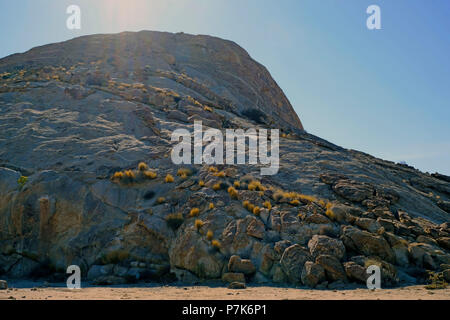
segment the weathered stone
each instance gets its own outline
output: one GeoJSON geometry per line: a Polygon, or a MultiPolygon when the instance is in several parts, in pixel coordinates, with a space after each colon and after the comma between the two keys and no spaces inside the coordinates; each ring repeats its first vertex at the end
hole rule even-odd
{"type": "Polygon", "coordinates": [[[227,283],[236,282],[240,282],[245,283],[245,277],[243,273],[224,273],[222,276],[222,281],[227,283]]]}
{"type": "Polygon", "coordinates": [[[253,220],[249,222],[247,229],[247,233],[248,235],[256,238],[263,239],[265,231],[265,227],[263,223],[259,220],[255,218],[253,220]]]}
{"type": "Polygon", "coordinates": [[[447,269],[443,271],[443,276],[445,280],[445,281],[450,282],[450,269],[447,269]]]}
{"type": "Polygon", "coordinates": [[[357,218],[354,223],[355,225],[372,233],[376,233],[382,228],[381,224],[377,221],[372,219],[366,218],[357,218]]]}
{"type": "Polygon", "coordinates": [[[295,284],[300,282],[302,273],[303,267],[306,261],[310,261],[311,257],[308,251],[299,245],[295,244],[287,248],[286,248],[281,258],[280,263],[282,267],[284,272],[287,276],[290,282],[295,284]]]}
{"type": "Polygon", "coordinates": [[[327,236],[321,235],[314,235],[310,241],[308,242],[308,246],[311,254],[314,259],[319,255],[324,254],[332,255],[341,260],[345,255],[345,247],[341,240],[331,238],[327,236]]]}
{"type": "Polygon", "coordinates": [[[368,276],[366,272],[366,269],[360,265],[352,261],[348,261],[350,262],[346,262],[343,264],[347,277],[351,280],[363,283],[367,283],[366,282],[368,276]]]}
{"type": "Polygon", "coordinates": [[[8,285],[7,281],[4,280],[0,280],[0,290],[4,290],[8,289],[8,285]]]}
{"type": "Polygon", "coordinates": [[[355,228],[347,226],[348,227],[344,227],[342,239],[344,244],[347,248],[352,250],[363,254],[369,256],[371,255],[378,256],[384,260],[391,262],[395,260],[394,254],[388,243],[382,236],[373,234],[366,231],[362,231],[355,228]]]}
{"type": "Polygon", "coordinates": [[[245,283],[239,282],[233,282],[228,285],[228,289],[246,289],[246,287],[245,283]]]}
{"type": "Polygon", "coordinates": [[[345,271],[342,265],[339,261],[335,256],[327,255],[319,255],[316,259],[316,263],[320,265],[324,268],[327,278],[331,281],[343,280],[344,281],[346,280],[346,276],[345,271]]]}
{"type": "Polygon", "coordinates": [[[450,250],[450,237],[442,237],[437,239],[437,244],[438,242],[439,246],[445,249],[450,250]]]}
{"type": "Polygon", "coordinates": [[[318,284],[322,282],[326,279],[325,276],[325,272],[324,268],[320,265],[316,263],[310,261],[306,261],[303,268],[301,276],[301,279],[303,284],[313,288],[318,284]]]}
{"type": "Polygon", "coordinates": [[[247,259],[242,259],[238,256],[234,255],[232,257],[231,255],[228,265],[228,270],[232,272],[242,273],[247,275],[255,273],[256,269],[251,260],[247,259]]]}
{"type": "Polygon", "coordinates": [[[356,202],[360,202],[372,196],[374,192],[374,188],[370,185],[365,183],[362,183],[345,179],[347,180],[340,180],[333,186],[333,190],[338,194],[344,198],[356,202]]]}

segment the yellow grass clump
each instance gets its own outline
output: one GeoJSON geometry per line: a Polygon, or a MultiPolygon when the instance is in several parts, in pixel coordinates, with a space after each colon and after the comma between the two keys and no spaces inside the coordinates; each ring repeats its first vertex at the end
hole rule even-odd
{"type": "Polygon", "coordinates": [[[220,190],[221,186],[220,183],[217,183],[213,185],[213,190],[216,191],[220,190]]]}
{"type": "Polygon", "coordinates": [[[209,203],[209,208],[210,210],[214,209],[215,205],[214,207],[214,203],[210,202],[212,203],[209,203]]]}
{"type": "Polygon", "coordinates": [[[224,171],[222,171],[214,173],[214,176],[222,178],[224,178],[226,175],[224,171]]]}
{"type": "Polygon", "coordinates": [[[257,206],[256,205],[253,209],[253,211],[252,211],[254,215],[259,216],[260,214],[260,208],[257,206]]]}
{"type": "Polygon", "coordinates": [[[220,249],[221,245],[219,241],[217,240],[212,240],[211,243],[212,247],[216,249],[220,249]]]}
{"type": "Polygon", "coordinates": [[[192,208],[190,211],[189,216],[191,217],[198,216],[199,214],[199,208],[192,208]]]}
{"type": "Polygon", "coordinates": [[[240,182],[238,181],[234,181],[233,185],[234,185],[235,188],[240,188],[240,182]]]}
{"type": "Polygon", "coordinates": [[[157,203],[160,204],[164,203],[166,200],[164,197],[160,197],[157,199],[157,203]]]}
{"type": "Polygon", "coordinates": [[[181,168],[177,171],[177,175],[182,177],[184,176],[186,177],[192,175],[192,171],[189,169],[185,168],[181,168]]]}
{"type": "Polygon", "coordinates": [[[138,170],[140,171],[144,171],[148,170],[148,167],[146,163],[142,162],[141,161],[138,165],[138,170]]]}
{"type": "Polygon", "coordinates": [[[199,184],[200,187],[204,187],[205,183],[203,180],[200,180],[198,184],[199,184]]]}
{"type": "Polygon", "coordinates": [[[148,179],[155,179],[157,177],[157,173],[153,171],[149,170],[147,170],[143,172],[144,177],[148,179]]]}
{"type": "Polygon", "coordinates": [[[165,182],[167,183],[171,183],[174,182],[174,178],[171,174],[167,174],[165,178],[165,182]]]}
{"type": "Polygon", "coordinates": [[[213,232],[210,230],[209,229],[206,236],[207,240],[211,241],[213,238],[213,232]]]}
{"type": "Polygon", "coordinates": [[[195,221],[195,227],[197,230],[198,232],[204,224],[204,222],[202,220],[198,219],[196,220],[195,221]]]}
{"type": "Polygon", "coordinates": [[[255,180],[252,180],[248,185],[248,190],[253,191],[264,191],[266,190],[259,181],[255,180]]]}
{"type": "Polygon", "coordinates": [[[234,187],[230,186],[227,191],[228,191],[229,194],[231,198],[237,199],[238,197],[238,193],[236,189],[234,187]]]}
{"type": "Polygon", "coordinates": [[[209,167],[209,172],[218,172],[218,169],[216,167],[212,166],[209,167]]]}
{"type": "Polygon", "coordinates": [[[270,200],[269,202],[268,200],[264,202],[263,205],[263,206],[269,210],[271,210],[272,206],[270,200]]]}

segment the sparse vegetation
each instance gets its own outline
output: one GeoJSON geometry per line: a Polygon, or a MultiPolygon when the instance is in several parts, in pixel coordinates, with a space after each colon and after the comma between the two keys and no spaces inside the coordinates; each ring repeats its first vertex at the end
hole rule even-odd
{"type": "Polygon", "coordinates": [[[325,213],[327,217],[333,220],[335,219],[335,216],[332,210],[331,211],[332,203],[328,202],[326,205],[326,211],[325,213]]]}
{"type": "Polygon", "coordinates": [[[142,172],[143,172],[147,170],[148,170],[148,165],[146,163],[142,162],[141,161],[138,165],[138,170],[142,172]]]}
{"type": "Polygon", "coordinates": [[[189,216],[192,217],[198,216],[200,211],[199,208],[192,208],[190,211],[189,216]]]}
{"type": "Polygon", "coordinates": [[[205,105],[204,110],[209,112],[213,112],[213,109],[211,107],[207,106],[206,107],[205,105]]]}
{"type": "Polygon", "coordinates": [[[213,238],[213,231],[209,230],[208,231],[206,235],[207,240],[211,241],[213,238]]]}
{"type": "Polygon", "coordinates": [[[253,208],[253,209],[252,213],[257,216],[261,215],[260,214],[260,207],[256,206],[253,208]]]}
{"type": "Polygon", "coordinates": [[[226,175],[224,171],[222,171],[214,173],[214,176],[222,178],[224,178],[226,175]]]}
{"type": "Polygon", "coordinates": [[[448,285],[444,278],[442,273],[432,272],[434,271],[429,271],[429,279],[428,277],[429,284],[428,284],[424,287],[429,290],[442,289],[448,288],[447,287],[448,285]]]}
{"type": "Polygon", "coordinates": [[[234,185],[235,188],[240,188],[240,181],[234,181],[233,185],[234,185]]]}
{"type": "Polygon", "coordinates": [[[181,226],[184,221],[183,215],[180,213],[173,213],[166,216],[166,222],[168,226],[174,230],[176,230],[181,226]]]}
{"type": "Polygon", "coordinates": [[[297,199],[293,199],[295,200],[290,201],[290,204],[295,206],[299,206],[300,205],[300,201],[297,199]]]}
{"type": "Polygon", "coordinates": [[[28,177],[24,176],[21,176],[18,180],[18,185],[19,183],[20,188],[23,188],[27,181],[28,181],[28,177]]]}
{"type": "Polygon", "coordinates": [[[212,240],[211,243],[212,247],[218,250],[221,248],[221,245],[219,241],[217,240],[212,240]]]}
{"type": "Polygon", "coordinates": [[[215,208],[214,203],[210,202],[212,203],[209,203],[209,209],[211,210],[215,208]]]}
{"type": "Polygon", "coordinates": [[[219,183],[215,183],[217,184],[214,184],[212,188],[213,188],[214,191],[217,191],[221,189],[221,184],[219,183]]]}
{"type": "Polygon", "coordinates": [[[144,177],[148,179],[155,179],[157,177],[157,173],[153,171],[149,170],[147,170],[143,172],[144,177]]]}
{"type": "Polygon", "coordinates": [[[270,211],[272,207],[271,202],[267,200],[267,202],[266,200],[263,204],[263,206],[269,210],[270,211]]]}
{"type": "Polygon", "coordinates": [[[248,190],[253,191],[264,191],[266,190],[259,181],[255,180],[252,180],[248,185],[248,190]]]}
{"type": "Polygon", "coordinates": [[[200,180],[198,184],[199,184],[200,187],[204,187],[205,183],[203,180],[200,180]]]}
{"type": "Polygon", "coordinates": [[[218,172],[218,169],[216,167],[212,166],[210,166],[208,170],[210,171],[208,172],[214,172],[212,173],[217,172],[218,172]]]}
{"type": "Polygon", "coordinates": [[[245,207],[249,212],[253,213],[255,206],[248,201],[247,200],[243,202],[244,209],[245,207]]]}
{"type": "Polygon", "coordinates": [[[166,202],[166,199],[163,197],[159,197],[156,202],[158,203],[156,204],[162,204],[166,202]]]}
{"type": "Polygon", "coordinates": [[[198,231],[201,229],[204,224],[204,222],[202,220],[198,219],[196,220],[195,221],[195,227],[197,230],[198,231]]]}
{"type": "Polygon", "coordinates": [[[236,189],[234,187],[230,186],[227,191],[228,191],[229,194],[231,198],[236,199],[238,198],[238,193],[236,189]]]}
{"type": "Polygon", "coordinates": [[[165,182],[168,183],[172,183],[174,182],[174,178],[171,174],[167,174],[165,178],[165,182]]]}
{"type": "Polygon", "coordinates": [[[185,179],[186,177],[187,179],[187,177],[192,175],[192,171],[190,169],[184,168],[180,168],[177,172],[177,176],[179,176],[185,179]]]}

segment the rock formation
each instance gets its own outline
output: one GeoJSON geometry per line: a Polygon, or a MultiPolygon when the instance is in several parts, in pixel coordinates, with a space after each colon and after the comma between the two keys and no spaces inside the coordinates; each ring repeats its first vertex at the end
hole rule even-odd
{"type": "Polygon", "coordinates": [[[130,283],[138,281],[180,281],[193,283],[211,281],[304,285],[323,288],[365,282],[367,265],[377,264],[381,267],[383,286],[425,282],[428,270],[448,276],[450,267],[450,178],[439,174],[426,174],[408,166],[385,161],[357,151],[344,149],[307,133],[286,97],[267,71],[236,44],[213,37],[146,32],[88,36],[44,46],[0,59],[0,275],[11,278],[39,277],[57,281],[64,279],[66,267],[73,264],[81,266],[84,279],[99,284],[130,283]],[[192,129],[195,119],[212,128],[281,128],[280,169],[277,175],[260,177],[260,165],[174,165],[170,158],[172,130],[179,128],[192,129]]]}

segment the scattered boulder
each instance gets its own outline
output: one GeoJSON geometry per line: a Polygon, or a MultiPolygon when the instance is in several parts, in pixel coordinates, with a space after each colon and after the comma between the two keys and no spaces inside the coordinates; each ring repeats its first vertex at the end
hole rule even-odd
{"type": "Polygon", "coordinates": [[[233,282],[228,285],[228,289],[246,289],[246,287],[245,283],[239,282],[233,282]]]}
{"type": "Polygon", "coordinates": [[[325,274],[325,271],[323,267],[319,264],[315,263],[311,261],[306,261],[303,268],[301,276],[301,280],[303,284],[312,288],[316,287],[316,285],[326,280],[325,274]]]}
{"type": "Polygon", "coordinates": [[[344,244],[341,240],[332,238],[324,235],[314,235],[308,243],[308,247],[313,258],[315,258],[320,255],[323,254],[335,256],[339,260],[343,259],[346,253],[344,244]]]}
{"type": "Polygon", "coordinates": [[[367,278],[368,276],[364,267],[352,261],[348,261],[350,262],[346,262],[342,265],[344,265],[345,272],[348,278],[351,280],[362,283],[366,283],[367,278]]]}
{"type": "Polygon", "coordinates": [[[251,260],[247,259],[241,259],[238,255],[234,255],[230,257],[228,265],[228,270],[232,272],[242,273],[246,275],[249,275],[255,273],[256,269],[251,260]]]}
{"type": "Polygon", "coordinates": [[[243,273],[224,273],[222,276],[222,281],[227,283],[238,282],[245,283],[245,277],[243,273]]]}
{"type": "Polygon", "coordinates": [[[287,248],[286,248],[281,258],[280,263],[284,272],[287,276],[290,282],[294,284],[298,284],[300,282],[303,269],[303,267],[306,261],[311,261],[311,257],[309,252],[298,244],[295,244],[287,248]]]}
{"type": "Polygon", "coordinates": [[[8,289],[8,285],[7,281],[4,280],[0,280],[0,290],[4,290],[8,289]]]}
{"type": "Polygon", "coordinates": [[[333,281],[337,281],[339,280],[346,281],[346,274],[344,269],[342,265],[336,257],[331,255],[319,255],[316,259],[316,263],[322,266],[324,269],[328,280],[333,281]]]}
{"type": "Polygon", "coordinates": [[[378,256],[382,259],[391,262],[395,262],[395,256],[387,241],[382,236],[360,230],[354,227],[346,226],[343,230],[342,240],[347,249],[354,250],[352,251],[358,252],[367,256],[378,256]]]}

